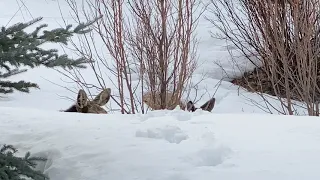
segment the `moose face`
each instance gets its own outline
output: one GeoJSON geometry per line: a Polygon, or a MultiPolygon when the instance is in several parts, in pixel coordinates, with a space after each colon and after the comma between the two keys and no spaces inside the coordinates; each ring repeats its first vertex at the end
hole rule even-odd
{"type": "Polygon", "coordinates": [[[111,89],[109,88],[107,88],[100,92],[93,100],[89,101],[87,95],[84,90],[80,89],[77,96],[77,99],[76,103],[66,110],[63,112],[73,112],[84,113],[103,114],[107,114],[107,111],[100,106],[102,106],[106,104],[110,99],[111,93],[111,89]]]}

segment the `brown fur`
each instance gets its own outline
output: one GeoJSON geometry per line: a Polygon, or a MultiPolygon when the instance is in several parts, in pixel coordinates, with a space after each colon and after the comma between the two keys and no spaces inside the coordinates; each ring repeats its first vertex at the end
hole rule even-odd
{"type": "MultiPolygon", "coordinates": [[[[160,93],[155,93],[155,95],[154,96],[151,92],[147,92],[149,93],[144,94],[143,98],[143,102],[147,104],[152,110],[160,110],[161,108],[160,104],[161,102],[160,93]]],[[[178,101],[174,101],[173,97],[173,93],[168,92],[166,98],[167,106],[166,104],[166,109],[171,110],[175,109],[179,104],[180,108],[184,110],[185,108],[186,107],[184,102],[177,100],[178,101]]]]}
{"type": "Polygon", "coordinates": [[[80,89],[77,96],[77,100],[76,103],[66,110],[63,112],[73,112],[84,113],[103,114],[107,114],[107,111],[100,106],[102,106],[106,104],[110,99],[111,94],[111,90],[112,89],[109,88],[105,89],[92,100],[91,101],[89,100],[88,99],[87,95],[84,90],[80,89]]]}

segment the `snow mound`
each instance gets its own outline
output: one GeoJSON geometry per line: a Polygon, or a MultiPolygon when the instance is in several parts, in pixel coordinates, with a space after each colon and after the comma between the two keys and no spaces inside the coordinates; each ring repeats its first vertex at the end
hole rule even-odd
{"type": "Polygon", "coordinates": [[[208,147],[200,150],[192,154],[186,158],[187,162],[189,162],[195,166],[199,167],[204,166],[216,166],[222,164],[227,158],[231,151],[230,149],[222,146],[219,146],[215,147],[208,147]]]}
{"type": "Polygon", "coordinates": [[[240,180],[256,179],[263,180],[284,180],[315,179],[319,178],[318,168],[320,164],[320,143],[320,123],[318,117],[301,117],[266,115],[195,113],[172,111],[156,111],[146,115],[124,115],[112,114],[104,115],[71,113],[0,107],[0,144],[11,144],[18,148],[20,156],[30,150],[32,156],[38,156],[48,158],[47,162],[39,164],[37,168],[51,177],[51,180],[89,180],[106,179],[129,180],[135,179],[144,180],[192,180],[196,179],[207,180],[218,179],[231,180],[235,179],[240,180]],[[188,116],[190,120],[182,121],[179,117],[188,116]]]}
{"type": "Polygon", "coordinates": [[[160,128],[149,129],[142,131],[144,130],[138,130],[136,133],[136,137],[142,137],[158,139],[164,139],[171,143],[175,143],[178,144],[182,141],[187,139],[188,137],[180,128],[175,126],[171,126],[167,125],[166,127],[160,128]]]}

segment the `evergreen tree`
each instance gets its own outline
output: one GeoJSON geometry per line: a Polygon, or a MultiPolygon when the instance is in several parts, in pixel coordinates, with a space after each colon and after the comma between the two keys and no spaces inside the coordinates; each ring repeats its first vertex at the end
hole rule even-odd
{"type": "Polygon", "coordinates": [[[72,30],[72,25],[69,25],[64,28],[59,28],[48,31],[42,29],[48,26],[47,24],[43,24],[35,28],[33,32],[29,33],[25,32],[25,29],[42,20],[42,16],[26,23],[18,23],[7,28],[2,26],[0,33],[0,93],[11,93],[15,90],[28,93],[30,88],[39,88],[37,84],[30,82],[23,81],[13,82],[5,79],[11,76],[22,73],[27,71],[27,69],[18,69],[22,66],[33,68],[42,65],[49,68],[59,67],[72,69],[73,68],[85,68],[86,58],[71,59],[65,54],[59,55],[57,49],[44,49],[39,46],[48,43],[63,43],[67,46],[68,38],[73,36],[75,34],[83,34],[90,31],[89,26],[95,22],[98,18],[86,23],[82,23],[80,24],[72,30]]]}
{"type": "Polygon", "coordinates": [[[33,180],[46,180],[50,179],[47,176],[40,172],[35,170],[37,160],[38,161],[47,161],[44,158],[30,157],[30,152],[26,153],[25,157],[23,158],[14,156],[14,155],[17,151],[13,146],[9,145],[4,145],[0,150],[0,179],[3,180],[28,180],[26,179],[33,180]]]}

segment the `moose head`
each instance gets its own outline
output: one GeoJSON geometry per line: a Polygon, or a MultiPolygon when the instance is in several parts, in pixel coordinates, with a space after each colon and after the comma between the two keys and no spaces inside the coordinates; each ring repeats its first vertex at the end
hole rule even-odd
{"type": "Polygon", "coordinates": [[[92,100],[88,100],[88,97],[84,90],[80,89],[77,96],[76,103],[66,110],[63,111],[66,112],[73,112],[84,113],[103,114],[107,114],[107,111],[100,106],[102,106],[106,104],[110,99],[111,94],[111,90],[110,88],[106,88],[101,92],[92,100]]]}
{"type": "MultiPolygon", "coordinates": [[[[215,98],[212,98],[209,100],[201,106],[200,107],[202,110],[211,112],[213,110],[215,103],[215,98]]],[[[186,106],[187,106],[186,109],[188,111],[194,112],[198,109],[200,108],[196,108],[193,102],[191,101],[189,101],[186,106]]]]}

